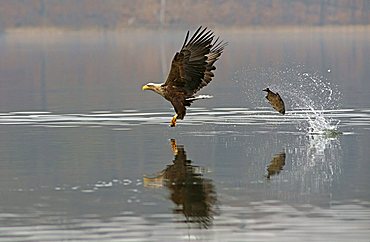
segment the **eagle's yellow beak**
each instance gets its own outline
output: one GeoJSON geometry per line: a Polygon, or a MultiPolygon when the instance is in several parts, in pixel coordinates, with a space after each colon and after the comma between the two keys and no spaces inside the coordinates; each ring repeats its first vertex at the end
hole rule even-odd
{"type": "Polygon", "coordinates": [[[143,87],[142,85],[142,90],[150,90],[150,87],[148,85],[144,85],[143,87]]]}

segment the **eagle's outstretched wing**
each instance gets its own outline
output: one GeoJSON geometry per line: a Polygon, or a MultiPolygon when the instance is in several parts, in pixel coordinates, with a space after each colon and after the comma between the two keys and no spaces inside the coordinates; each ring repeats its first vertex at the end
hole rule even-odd
{"type": "Polygon", "coordinates": [[[213,72],[216,68],[214,64],[222,53],[224,48],[227,44],[217,38],[214,42],[213,40],[215,36],[213,32],[200,26],[188,42],[189,32],[188,30],[183,46],[180,51],[176,53],[172,61],[170,72],[164,85],[178,88],[180,90],[185,92],[187,96],[192,96],[203,87],[207,85],[212,79],[214,75],[213,72]]]}

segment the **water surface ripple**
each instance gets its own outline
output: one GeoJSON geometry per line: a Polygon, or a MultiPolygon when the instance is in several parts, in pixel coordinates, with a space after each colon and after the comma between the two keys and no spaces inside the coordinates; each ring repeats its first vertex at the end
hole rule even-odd
{"type": "Polygon", "coordinates": [[[220,206],[222,216],[216,217],[214,226],[206,230],[199,230],[189,225],[186,229],[177,222],[178,218],[163,214],[157,214],[145,216],[141,216],[132,212],[123,212],[113,217],[103,219],[96,215],[92,214],[84,217],[60,219],[63,214],[45,214],[36,212],[19,215],[0,213],[0,221],[3,226],[0,229],[0,241],[88,241],[190,241],[194,240],[207,241],[211,240],[222,241],[295,241],[305,238],[310,238],[310,241],[322,241],[323,237],[327,241],[368,241],[370,218],[370,204],[358,201],[350,201],[351,205],[343,204],[332,204],[330,208],[322,208],[313,206],[309,204],[303,204],[299,206],[292,206],[275,201],[264,201],[266,202],[251,203],[244,207],[230,206],[220,206]],[[232,227],[234,232],[229,233],[232,227]]]}
{"type": "MultiPolygon", "coordinates": [[[[14,112],[0,113],[0,125],[20,125],[50,127],[108,127],[113,129],[130,130],[135,126],[144,125],[168,125],[170,119],[173,113],[169,111],[159,111],[155,112],[151,111],[127,110],[121,112],[105,111],[96,111],[88,113],[70,113],[62,114],[47,112],[14,112]]],[[[315,119],[318,111],[304,110],[295,110],[287,111],[287,114],[283,116],[268,108],[261,108],[253,110],[245,108],[215,108],[211,109],[201,108],[190,108],[185,119],[179,122],[179,125],[201,125],[205,123],[217,125],[234,125],[277,126],[284,131],[284,126],[291,125],[297,125],[310,119],[315,119]]],[[[363,109],[350,109],[320,110],[320,114],[325,118],[339,121],[341,127],[346,131],[350,132],[349,127],[359,126],[366,129],[370,129],[370,109],[365,108],[363,109]]]]}

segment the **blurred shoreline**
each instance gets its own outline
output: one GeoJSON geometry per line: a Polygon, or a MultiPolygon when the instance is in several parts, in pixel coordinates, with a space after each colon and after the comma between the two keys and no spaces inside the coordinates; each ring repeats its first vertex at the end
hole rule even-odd
{"type": "MultiPolygon", "coordinates": [[[[58,36],[64,34],[107,34],[111,33],[122,34],[126,32],[154,32],[161,31],[165,32],[170,31],[194,31],[198,26],[193,27],[169,28],[161,28],[131,27],[115,29],[84,28],[84,29],[57,28],[43,27],[8,28],[0,34],[11,36],[32,37],[58,36]]],[[[224,31],[236,33],[241,32],[263,33],[264,32],[286,32],[292,34],[292,33],[307,32],[342,32],[344,33],[354,31],[370,31],[370,25],[331,25],[327,26],[299,26],[259,27],[253,27],[249,26],[243,27],[232,27],[216,26],[208,27],[216,32],[224,31]]]]}

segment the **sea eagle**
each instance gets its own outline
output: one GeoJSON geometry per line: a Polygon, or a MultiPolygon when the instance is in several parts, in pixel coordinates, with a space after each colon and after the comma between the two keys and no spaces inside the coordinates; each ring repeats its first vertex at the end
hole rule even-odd
{"type": "Polygon", "coordinates": [[[213,65],[219,58],[227,44],[218,38],[214,40],[215,35],[212,31],[200,26],[188,41],[189,31],[187,33],[182,47],[180,51],[176,53],[172,61],[171,67],[166,81],[160,84],[150,83],[143,86],[141,90],[151,90],[161,95],[173,105],[176,113],[173,117],[170,124],[171,127],[176,126],[176,119],[183,119],[186,113],[186,106],[190,106],[193,101],[200,99],[211,98],[212,96],[205,95],[195,96],[196,93],[210,82],[214,76],[213,71],[217,68],[213,65]]]}
{"type": "Polygon", "coordinates": [[[275,92],[277,93],[272,92],[269,88],[267,88],[262,91],[268,92],[265,98],[266,98],[274,109],[280,113],[284,115],[285,113],[285,106],[284,102],[280,96],[279,93],[275,92]]]}

